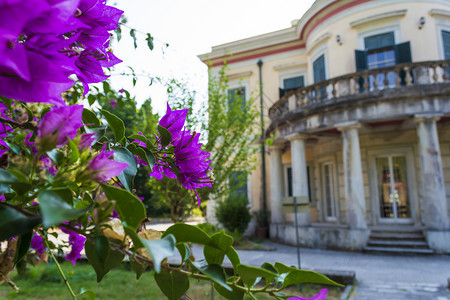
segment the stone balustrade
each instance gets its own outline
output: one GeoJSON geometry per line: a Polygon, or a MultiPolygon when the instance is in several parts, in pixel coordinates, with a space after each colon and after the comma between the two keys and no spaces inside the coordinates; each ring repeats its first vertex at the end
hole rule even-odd
{"type": "Polygon", "coordinates": [[[441,60],[439,61],[430,61],[400,64],[392,66],[361,71],[325,80],[296,90],[287,94],[277,101],[269,110],[269,117],[273,120],[289,112],[307,109],[319,103],[333,103],[367,97],[385,91],[399,89],[409,86],[430,85],[450,82],[450,60],[441,60]]]}

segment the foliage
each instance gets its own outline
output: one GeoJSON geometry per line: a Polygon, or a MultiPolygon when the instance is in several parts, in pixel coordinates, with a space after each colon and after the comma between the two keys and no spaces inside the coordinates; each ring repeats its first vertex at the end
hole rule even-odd
{"type": "MultiPolygon", "coordinates": [[[[210,153],[211,167],[215,181],[213,188],[204,188],[197,191],[202,199],[222,200],[237,190],[245,183],[248,173],[255,165],[255,156],[251,156],[258,150],[251,145],[254,141],[253,127],[258,114],[252,99],[246,99],[237,95],[234,99],[234,105],[229,105],[227,69],[223,67],[217,77],[209,72],[209,84],[208,105],[195,103],[196,92],[189,89],[186,83],[175,80],[165,81],[158,77],[158,81],[166,85],[169,98],[169,105],[176,109],[188,109],[185,127],[190,130],[201,130],[206,136],[202,149],[210,153]],[[236,172],[243,175],[236,184],[230,185],[229,180],[236,172]]],[[[171,218],[175,221],[184,221],[191,213],[192,209],[196,207],[195,198],[190,191],[180,189],[178,181],[168,178],[152,182],[155,192],[171,205],[171,218]]]]}
{"type": "MultiPolygon", "coordinates": [[[[52,259],[62,280],[73,299],[84,298],[94,299],[95,295],[92,291],[75,291],[70,284],[71,273],[65,273],[55,256],[55,252],[62,254],[66,260],[75,264],[84,248],[89,265],[94,269],[98,283],[112,270],[120,266],[126,256],[138,279],[148,267],[155,271],[154,278],[157,285],[168,299],[178,299],[190,289],[190,278],[209,281],[217,292],[228,299],[243,299],[245,293],[255,300],[255,294],[264,293],[279,299],[289,298],[280,292],[288,285],[309,282],[336,285],[336,283],[319,274],[279,264],[273,265],[266,263],[259,268],[243,265],[233,246],[233,238],[222,231],[209,235],[197,227],[184,224],[174,224],[164,234],[145,228],[146,209],[134,187],[136,175],[140,166],[157,178],[170,177],[178,180],[178,187],[188,190],[201,202],[196,189],[211,187],[213,179],[208,173],[210,169],[209,153],[200,147],[200,134],[184,128],[187,110],[172,110],[168,105],[167,112],[158,123],[148,114],[150,107],[144,106],[145,130],[156,128],[155,135],[146,135],[138,128],[133,128],[133,120],[127,117],[136,113],[134,103],[125,90],[121,96],[109,88],[103,68],[111,68],[120,61],[110,50],[110,31],[115,30],[123,12],[100,1],[92,3],[87,0],[58,2],[36,0],[32,8],[29,1],[11,1],[0,4],[0,16],[7,21],[9,11],[21,11],[20,19],[1,24],[6,50],[1,53],[0,96],[0,241],[0,284],[6,282],[15,290],[19,289],[8,276],[16,264],[22,271],[24,262],[35,264],[45,260],[47,255],[52,259]],[[194,260],[190,244],[202,245],[205,260],[194,260]],[[164,262],[177,251],[183,259],[181,265],[171,266],[164,262]],[[90,83],[103,82],[103,92],[87,94],[90,83]],[[226,255],[233,265],[233,275],[227,275],[222,265],[226,255]],[[262,288],[254,286],[263,277],[267,284],[262,288]],[[80,104],[86,95],[91,110],[80,104]],[[114,111],[114,105],[124,106],[120,111],[114,111]],[[97,109],[98,106],[107,108],[108,103],[113,109],[97,109]],[[79,81],[75,85],[72,80],[73,74],[79,81]]],[[[217,164],[220,160],[227,170],[238,170],[245,165],[242,148],[226,148],[249,141],[242,128],[234,136],[218,135],[215,143],[210,142],[214,131],[208,131],[209,145],[217,164]]],[[[230,126],[236,123],[241,112],[226,114],[217,110],[217,117],[230,126]]],[[[152,36],[147,36],[148,47],[152,49],[152,36]]],[[[220,175],[222,165],[216,165],[220,175]]]]}
{"type": "Polygon", "coordinates": [[[223,201],[218,202],[216,210],[216,216],[219,222],[229,231],[234,233],[236,231],[240,234],[244,233],[251,219],[251,217],[248,206],[248,201],[244,195],[240,194],[229,195],[229,198],[223,201]]]}

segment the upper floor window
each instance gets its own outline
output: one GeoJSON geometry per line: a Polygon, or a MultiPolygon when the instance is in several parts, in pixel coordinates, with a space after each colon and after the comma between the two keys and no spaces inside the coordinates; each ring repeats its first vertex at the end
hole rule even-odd
{"type": "Polygon", "coordinates": [[[442,31],[442,37],[444,53],[444,59],[450,59],[450,32],[448,31],[442,31]]]}
{"type": "MultiPolygon", "coordinates": [[[[364,37],[364,44],[365,50],[355,50],[356,69],[359,71],[367,69],[374,69],[391,66],[404,63],[412,62],[410,46],[410,42],[406,42],[398,44],[395,44],[395,39],[394,32],[388,32],[364,37]]],[[[393,72],[389,72],[387,75],[387,79],[390,85],[395,85],[396,78],[399,76],[402,84],[405,84],[405,79],[406,75],[404,71],[400,71],[398,75],[393,72]]],[[[376,77],[370,77],[370,89],[373,89],[373,81],[377,80],[378,87],[383,88],[385,79],[382,73],[376,75],[376,77]]],[[[359,82],[361,87],[364,79],[360,78],[359,82]]]]}
{"type": "Polygon", "coordinates": [[[244,198],[248,200],[248,192],[247,177],[247,173],[242,171],[238,171],[231,173],[229,180],[229,185],[233,190],[233,191],[230,196],[235,197],[244,198]]]}
{"type": "Polygon", "coordinates": [[[294,76],[296,77],[292,77],[283,79],[283,87],[280,87],[279,92],[280,99],[282,97],[289,92],[299,88],[304,87],[304,76],[294,76]]]}
{"type": "Polygon", "coordinates": [[[246,90],[245,86],[235,88],[231,89],[228,90],[228,109],[230,121],[233,122],[237,121],[242,120],[243,116],[246,112],[246,90]]]}

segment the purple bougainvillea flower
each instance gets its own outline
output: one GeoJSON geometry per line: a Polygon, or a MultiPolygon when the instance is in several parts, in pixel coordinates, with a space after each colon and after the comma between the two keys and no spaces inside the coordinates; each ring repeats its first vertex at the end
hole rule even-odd
{"type": "Polygon", "coordinates": [[[33,231],[33,236],[31,242],[30,247],[40,254],[44,253],[45,249],[46,249],[44,246],[42,237],[34,232],[33,231]]]}
{"type": "Polygon", "coordinates": [[[113,109],[115,109],[118,104],[117,101],[113,100],[112,100],[109,102],[113,109]]]}
{"type": "Polygon", "coordinates": [[[57,169],[55,168],[55,164],[51,161],[49,157],[45,155],[42,155],[39,160],[43,162],[44,165],[44,169],[48,170],[49,174],[53,176],[55,176],[57,172],[57,169]]]}
{"type": "Polygon", "coordinates": [[[87,148],[91,149],[91,147],[94,143],[96,140],[96,138],[95,133],[85,133],[87,134],[82,134],[81,137],[78,147],[81,150],[87,148]]]}
{"type": "Polygon", "coordinates": [[[4,194],[1,194],[0,197],[0,201],[2,201],[6,200],[4,194]]]}
{"type": "Polygon", "coordinates": [[[168,103],[167,105],[167,110],[166,114],[162,117],[158,124],[163,127],[167,129],[172,135],[172,142],[175,141],[180,138],[181,132],[184,126],[185,121],[188,111],[188,109],[178,110],[172,111],[168,103]]]}
{"type": "Polygon", "coordinates": [[[129,166],[127,163],[120,162],[113,160],[114,151],[109,151],[105,152],[106,148],[106,143],[101,152],[90,161],[87,165],[88,172],[91,172],[90,179],[98,182],[102,182],[107,181],[114,177],[118,175],[125,169],[129,166]]]}
{"type": "Polygon", "coordinates": [[[182,184],[184,188],[194,190],[197,196],[200,207],[200,199],[196,191],[197,188],[204,187],[212,187],[212,181],[207,173],[211,169],[209,165],[211,161],[206,159],[210,156],[210,153],[201,150],[202,145],[199,141],[200,134],[196,133],[190,134],[189,131],[183,131],[181,136],[174,149],[175,162],[175,166],[177,166],[180,174],[178,178],[182,184]]]}
{"type": "Polygon", "coordinates": [[[60,228],[63,232],[69,235],[69,237],[68,241],[71,246],[71,251],[65,256],[65,260],[70,261],[75,267],[76,261],[77,259],[81,258],[81,251],[83,250],[86,239],[86,238],[70,230],[64,228],[60,228]]]}
{"type": "Polygon", "coordinates": [[[305,298],[298,296],[287,298],[287,300],[325,300],[327,295],[328,291],[325,287],[324,289],[321,289],[314,297],[310,298],[305,298]]]}
{"type": "MultiPolygon", "coordinates": [[[[172,135],[172,145],[175,146],[174,151],[174,164],[177,168],[179,174],[178,178],[185,189],[193,189],[198,199],[200,206],[200,199],[197,193],[196,189],[202,187],[212,187],[212,180],[208,175],[210,160],[207,160],[211,153],[201,150],[202,145],[199,141],[200,134],[194,132],[191,134],[189,130],[182,130],[185,120],[187,114],[187,110],[180,110],[172,111],[168,104],[166,115],[160,120],[159,125],[166,128],[172,135]]],[[[177,176],[165,160],[164,162],[165,153],[164,156],[155,159],[156,163],[152,171],[149,175],[161,180],[164,176],[172,178],[177,178],[177,176]]]]}
{"type": "Polygon", "coordinates": [[[65,144],[68,142],[67,138],[73,139],[76,135],[78,130],[82,125],[82,119],[83,105],[73,105],[71,106],[65,106],[54,108],[52,109],[43,116],[38,126],[37,144],[38,144],[42,151],[47,151],[52,149],[56,146],[60,146],[65,144]]]}

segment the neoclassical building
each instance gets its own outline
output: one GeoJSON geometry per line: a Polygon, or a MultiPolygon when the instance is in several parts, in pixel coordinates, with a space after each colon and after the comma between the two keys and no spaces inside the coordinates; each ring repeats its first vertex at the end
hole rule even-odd
{"type": "Polygon", "coordinates": [[[264,200],[270,213],[270,238],[292,244],[296,241],[293,197],[297,202],[300,242],[309,247],[361,250],[433,253],[450,253],[450,1],[444,0],[317,0],[299,20],[294,20],[289,28],[213,47],[211,52],[199,57],[216,72],[227,62],[231,90],[238,91],[248,99],[253,91],[258,99],[262,94],[266,136],[274,139],[274,143],[266,148],[266,177],[262,178],[261,163],[249,176],[246,188],[252,211],[261,210],[264,200]],[[262,179],[266,182],[266,191],[262,192],[262,179]]]}

